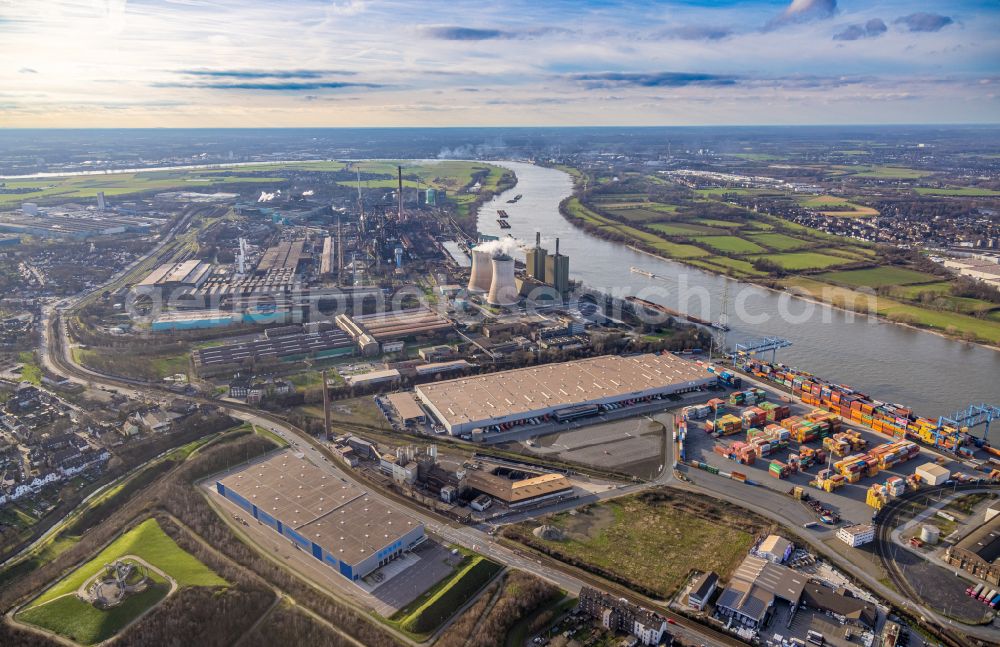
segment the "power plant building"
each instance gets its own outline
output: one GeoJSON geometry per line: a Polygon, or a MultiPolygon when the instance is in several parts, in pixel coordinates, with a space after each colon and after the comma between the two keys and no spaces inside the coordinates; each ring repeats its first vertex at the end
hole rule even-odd
{"type": "Polygon", "coordinates": [[[491,259],[492,273],[489,290],[486,299],[488,304],[498,306],[511,306],[517,304],[519,300],[519,291],[515,278],[515,261],[509,256],[503,254],[495,256],[491,259]]]}
{"type": "Polygon", "coordinates": [[[536,233],[536,244],[534,248],[526,250],[526,269],[530,277],[544,283],[546,279],[546,266],[547,250],[540,246],[540,233],[536,233]]]}
{"type": "Polygon", "coordinates": [[[419,385],[415,389],[416,396],[452,435],[470,434],[474,431],[509,423],[518,424],[533,418],[555,415],[558,419],[564,412],[578,409],[691,391],[710,385],[716,379],[699,365],[671,354],[628,356],[603,356],[567,362],[542,365],[419,385]]]}
{"type": "Polygon", "coordinates": [[[307,460],[286,451],[215,481],[216,492],[246,511],[257,522],[268,526],[289,540],[297,547],[353,582],[361,579],[420,544],[426,538],[424,525],[403,511],[376,500],[364,489],[335,477],[307,460]]]}
{"type": "Polygon", "coordinates": [[[569,260],[568,256],[560,254],[559,249],[559,242],[557,238],[555,254],[544,258],[545,268],[545,275],[544,282],[554,287],[560,294],[565,295],[569,290],[569,260]]]}

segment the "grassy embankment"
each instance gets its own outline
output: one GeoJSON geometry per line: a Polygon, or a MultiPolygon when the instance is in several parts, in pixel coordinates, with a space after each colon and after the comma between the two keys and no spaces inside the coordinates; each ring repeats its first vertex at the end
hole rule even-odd
{"type": "Polygon", "coordinates": [[[180,586],[224,587],[229,584],[180,547],[165,534],[154,519],[148,519],[122,535],[89,561],[75,569],[32,601],[14,617],[18,620],[44,628],[83,644],[91,644],[105,640],[164,598],[170,587],[167,581],[151,573],[154,582],[146,591],[129,597],[123,604],[104,611],[76,596],[78,589],[103,569],[105,565],[125,556],[137,556],[164,572],[180,586]]]}
{"type": "Polygon", "coordinates": [[[504,567],[479,555],[467,555],[460,563],[451,577],[444,578],[390,618],[390,622],[414,637],[424,638],[436,629],[463,605],[481,591],[504,567]]]}

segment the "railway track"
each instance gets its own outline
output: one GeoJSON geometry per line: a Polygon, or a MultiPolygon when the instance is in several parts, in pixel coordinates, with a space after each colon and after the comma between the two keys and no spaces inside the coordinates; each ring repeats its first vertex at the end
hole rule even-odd
{"type": "MultiPolygon", "coordinates": [[[[940,486],[905,494],[891,501],[879,511],[874,521],[876,530],[874,549],[891,583],[904,598],[920,603],[921,599],[919,592],[911,583],[893,555],[894,551],[903,550],[892,541],[892,532],[897,527],[899,517],[910,503],[924,500],[938,492],[952,490],[956,492],[989,489],[1000,491],[1000,486],[985,484],[962,484],[964,485],[940,486]]],[[[963,633],[954,626],[938,622],[936,618],[928,618],[918,609],[907,609],[908,614],[915,610],[919,614],[918,621],[944,640],[950,647],[966,647],[971,644],[972,637],[963,633]]]]}

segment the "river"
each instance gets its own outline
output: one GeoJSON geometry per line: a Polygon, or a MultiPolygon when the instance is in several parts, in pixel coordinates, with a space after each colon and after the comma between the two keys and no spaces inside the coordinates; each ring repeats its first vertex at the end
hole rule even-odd
{"type": "MultiPolygon", "coordinates": [[[[542,232],[542,246],[553,252],[556,238],[560,238],[560,251],[570,257],[570,277],[588,286],[621,296],[631,294],[712,320],[719,319],[728,284],[728,345],[754,338],[776,336],[790,340],[794,345],[778,351],[777,360],[869,393],[874,398],[911,405],[921,416],[948,415],[972,403],[1000,404],[1000,352],[821,305],[638,252],[622,244],[600,239],[570,224],[559,212],[558,203],[572,192],[572,177],[559,170],[506,161],[493,163],[513,170],[518,176],[517,186],[484,205],[479,212],[479,231],[500,237],[509,234],[533,245],[536,230],[542,232]],[[511,229],[501,230],[496,221],[498,208],[508,212],[511,229]],[[650,278],[630,271],[634,266],[664,278],[650,278]],[[507,203],[516,193],[524,195],[517,203],[507,203]]],[[[995,445],[1000,441],[1000,421],[990,430],[995,445]]]]}

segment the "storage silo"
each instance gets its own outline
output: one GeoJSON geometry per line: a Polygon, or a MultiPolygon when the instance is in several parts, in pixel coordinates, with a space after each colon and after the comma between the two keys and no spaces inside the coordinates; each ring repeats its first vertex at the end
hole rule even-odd
{"type": "Polygon", "coordinates": [[[515,263],[513,258],[504,254],[500,254],[492,258],[492,279],[486,301],[491,305],[504,306],[515,305],[519,299],[519,292],[515,280],[515,263]]]}
{"type": "Polygon", "coordinates": [[[921,527],[920,538],[924,543],[931,545],[935,545],[939,542],[940,531],[937,526],[929,525],[925,525],[921,527]]]}
{"type": "Polygon", "coordinates": [[[470,292],[487,292],[490,288],[492,280],[493,272],[491,257],[488,252],[473,249],[472,252],[472,265],[469,283],[467,287],[470,292]]]}

